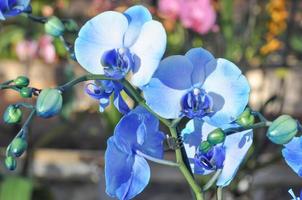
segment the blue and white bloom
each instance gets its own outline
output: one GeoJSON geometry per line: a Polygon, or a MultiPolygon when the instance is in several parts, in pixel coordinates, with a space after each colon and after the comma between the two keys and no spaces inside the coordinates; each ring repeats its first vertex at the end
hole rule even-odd
{"type": "Polygon", "coordinates": [[[147,185],[150,179],[150,169],[148,163],[141,155],[143,154],[161,159],[163,158],[163,142],[165,138],[164,134],[158,130],[159,126],[159,121],[155,117],[142,107],[136,107],[136,108],[123,117],[116,127],[113,136],[108,139],[107,144],[107,148],[105,154],[105,168],[106,188],[106,192],[109,196],[123,200],[128,200],[133,198],[143,190],[147,185]]]}
{"type": "Polygon", "coordinates": [[[165,51],[166,45],[166,33],[161,23],[152,19],[150,12],[144,6],[132,6],[123,13],[112,11],[103,12],[86,23],[81,29],[75,43],[75,54],[78,61],[87,71],[93,74],[102,74],[119,79],[124,77],[128,72],[132,72],[131,82],[136,86],[140,87],[148,83],[154,72],[157,68],[160,61],[165,51]]]}
{"type": "Polygon", "coordinates": [[[100,81],[95,81],[95,83],[91,83],[87,84],[85,88],[85,92],[91,97],[97,100],[99,100],[99,106],[100,104],[99,110],[100,112],[104,112],[105,108],[110,104],[110,97],[113,93],[114,95],[114,104],[120,113],[125,114],[129,112],[130,110],[127,104],[123,98],[121,94],[123,87],[120,83],[108,80],[104,80],[100,81]]]}
{"type": "Polygon", "coordinates": [[[201,118],[205,120],[209,123],[217,126],[229,123],[235,120],[244,110],[248,102],[250,88],[247,80],[236,65],[229,61],[222,58],[215,59],[209,52],[201,48],[193,48],[187,52],[184,56],[178,55],[169,57],[161,61],[157,70],[148,84],[142,88],[147,103],[156,113],[165,118],[177,118],[184,115],[190,118],[201,118]]]}
{"type": "Polygon", "coordinates": [[[24,11],[30,8],[29,7],[30,0],[1,0],[0,3],[0,20],[4,20],[8,17],[10,17],[18,15],[24,11]]]}
{"type": "Polygon", "coordinates": [[[285,144],[283,150],[282,149],[282,154],[286,162],[294,171],[294,172],[298,174],[298,176],[302,177],[302,136],[298,137],[294,137],[289,143],[285,144]]]}
{"type": "MultiPolygon", "coordinates": [[[[223,187],[226,186],[231,182],[235,175],[238,170],[241,163],[248,151],[253,141],[253,137],[252,130],[243,131],[226,136],[225,141],[221,144],[216,145],[211,148],[207,153],[199,152],[199,146],[201,142],[206,141],[209,133],[217,128],[211,125],[206,122],[199,119],[194,119],[189,121],[184,129],[183,129],[181,134],[183,138],[184,145],[190,164],[193,174],[205,175],[216,171],[217,170],[221,170],[221,174],[219,176],[215,185],[223,187]]],[[[222,129],[233,128],[239,125],[233,124],[223,125],[222,129]]]]}
{"type": "Polygon", "coordinates": [[[296,197],[296,196],[293,191],[294,190],[290,189],[288,190],[289,194],[293,197],[292,198],[291,200],[302,200],[302,191],[301,189],[300,196],[301,197],[296,197]]]}

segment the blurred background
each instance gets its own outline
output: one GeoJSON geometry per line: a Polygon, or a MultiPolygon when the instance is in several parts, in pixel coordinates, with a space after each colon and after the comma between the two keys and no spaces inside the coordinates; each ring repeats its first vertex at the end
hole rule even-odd
{"type": "MultiPolygon", "coordinates": [[[[106,10],[115,10],[122,11],[135,4],[142,4],[148,7],[157,20],[161,21],[167,30],[168,40],[166,56],[173,54],[182,54],[192,47],[203,47],[209,50],[217,57],[224,57],[236,63],[247,76],[252,88],[250,105],[253,109],[261,111],[268,119],[273,119],[282,113],[287,113],[302,121],[302,2],[298,0],[148,0],[144,1],[131,0],[31,0],[34,14],[40,16],[56,15],[62,18],[73,18],[81,25],[90,18],[106,10]]],[[[91,99],[84,93],[84,84],[80,84],[64,97],[64,107],[61,116],[46,120],[35,118],[30,128],[29,149],[19,162],[16,172],[9,172],[2,166],[6,147],[19,130],[20,126],[9,126],[0,121],[0,130],[1,161],[0,168],[0,200],[109,200],[104,191],[103,154],[106,147],[106,140],[111,134],[121,115],[112,106],[103,113],[98,112],[98,102],[91,99]]],[[[85,73],[81,67],[70,59],[61,41],[44,34],[43,25],[32,22],[24,16],[19,16],[0,23],[0,82],[13,79],[20,75],[25,75],[31,78],[31,85],[37,88],[54,87],[85,73]]],[[[256,130],[254,137],[254,144],[240,170],[230,187],[225,190],[225,199],[282,200],[291,198],[286,190],[293,187],[297,195],[302,186],[302,181],[287,166],[281,157],[281,147],[270,143],[265,136],[265,130],[256,130]]],[[[152,164],[152,177],[150,183],[144,192],[135,199],[140,200],[191,200],[190,191],[181,174],[177,169],[152,164]]],[[[18,93],[6,90],[0,92],[0,114],[9,104],[20,102],[34,103],[34,100],[22,99],[18,93]]],[[[72,44],[76,36],[66,34],[65,39],[72,44]]],[[[215,199],[214,190],[206,194],[207,199],[215,199]]],[[[209,177],[201,177],[199,180],[202,185],[209,177]]],[[[174,158],[173,152],[167,152],[167,157],[174,158]]]]}

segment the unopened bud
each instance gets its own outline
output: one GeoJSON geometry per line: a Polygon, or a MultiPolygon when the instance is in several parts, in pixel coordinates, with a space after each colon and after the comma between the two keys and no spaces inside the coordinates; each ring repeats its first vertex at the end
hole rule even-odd
{"type": "Polygon", "coordinates": [[[216,129],[209,133],[208,138],[207,136],[207,140],[210,144],[215,145],[221,143],[225,140],[225,134],[222,129],[218,128],[219,129],[216,129]]]}
{"type": "Polygon", "coordinates": [[[45,28],[45,32],[50,35],[55,37],[59,37],[59,36],[63,35],[65,29],[64,25],[61,20],[57,17],[56,16],[52,16],[52,18],[51,16],[45,24],[44,27],[45,28]]]}
{"type": "Polygon", "coordinates": [[[49,89],[43,89],[41,93],[39,95],[37,100],[36,107],[37,115],[44,118],[48,118],[57,115],[60,111],[62,107],[63,101],[63,99],[60,91],[56,89],[51,89],[47,88],[49,89]]]}
{"type": "Polygon", "coordinates": [[[21,109],[20,108],[15,106],[16,105],[11,105],[9,106],[8,106],[4,113],[3,118],[4,122],[9,124],[13,124],[17,123],[21,121],[22,117],[23,114],[21,109]]]}
{"type": "Polygon", "coordinates": [[[297,134],[298,130],[298,125],[295,119],[288,115],[283,115],[274,120],[273,122],[270,126],[267,132],[267,136],[273,143],[280,144],[285,144],[287,143],[297,134]]]}

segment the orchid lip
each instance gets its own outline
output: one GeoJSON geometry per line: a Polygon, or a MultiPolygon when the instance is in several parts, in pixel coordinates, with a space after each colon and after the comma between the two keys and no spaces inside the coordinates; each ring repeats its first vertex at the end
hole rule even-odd
{"type": "Polygon", "coordinates": [[[104,67],[105,75],[119,79],[123,78],[128,72],[134,68],[135,63],[134,59],[134,55],[132,54],[128,48],[119,48],[115,49],[112,49],[104,53],[101,59],[101,63],[104,67]]]}
{"type": "Polygon", "coordinates": [[[182,107],[182,113],[188,117],[191,118],[198,117],[196,118],[201,118],[208,115],[212,113],[213,103],[213,101],[210,95],[204,90],[197,87],[195,87],[185,95],[182,99],[181,105],[182,107]]]}

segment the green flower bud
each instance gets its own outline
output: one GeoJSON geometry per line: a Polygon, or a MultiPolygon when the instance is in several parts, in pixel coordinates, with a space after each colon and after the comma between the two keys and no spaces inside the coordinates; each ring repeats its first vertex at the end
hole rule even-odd
{"type": "Polygon", "coordinates": [[[57,115],[60,111],[62,107],[63,99],[60,91],[56,89],[43,89],[41,93],[39,95],[37,100],[36,107],[37,115],[44,118],[48,118],[57,115]]]}
{"type": "Polygon", "coordinates": [[[218,128],[219,129],[216,129],[209,133],[208,138],[207,136],[207,140],[210,144],[215,145],[221,143],[225,140],[225,134],[222,129],[218,128]]]}
{"type": "Polygon", "coordinates": [[[27,148],[27,144],[26,140],[25,140],[22,138],[15,138],[12,142],[10,146],[10,153],[12,153],[15,157],[19,157],[24,153],[27,148]]]}
{"type": "Polygon", "coordinates": [[[255,118],[251,113],[251,112],[250,108],[246,108],[242,114],[240,115],[236,121],[236,123],[244,127],[246,127],[250,126],[254,124],[255,118]]]}
{"type": "Polygon", "coordinates": [[[28,86],[30,81],[29,81],[28,77],[22,76],[17,77],[14,81],[14,84],[19,87],[27,87],[28,86]]]}
{"type": "Polygon", "coordinates": [[[23,87],[20,91],[20,93],[21,97],[26,98],[31,98],[32,96],[33,89],[29,87],[23,87]]]}
{"type": "Polygon", "coordinates": [[[207,141],[203,141],[199,146],[199,150],[202,152],[207,153],[212,147],[212,145],[207,141]]]}
{"type": "Polygon", "coordinates": [[[10,156],[9,156],[5,158],[5,164],[6,168],[12,171],[16,169],[17,165],[17,163],[14,157],[10,156]]]}
{"type": "Polygon", "coordinates": [[[12,124],[14,124],[20,122],[22,118],[22,114],[23,114],[21,109],[13,105],[9,105],[11,106],[8,106],[4,113],[3,118],[5,123],[12,124]]]}
{"type": "Polygon", "coordinates": [[[46,33],[50,35],[55,37],[59,37],[59,36],[63,35],[64,31],[65,30],[64,25],[58,17],[54,16],[53,16],[49,18],[47,22],[46,22],[44,26],[45,30],[46,33]]]}
{"type": "Polygon", "coordinates": [[[298,131],[298,125],[295,119],[288,115],[283,115],[274,120],[273,122],[270,126],[267,132],[267,136],[273,143],[278,144],[285,144],[292,140],[292,139],[296,134],[298,131]]]}
{"type": "Polygon", "coordinates": [[[68,20],[64,23],[66,30],[70,32],[74,32],[78,31],[79,28],[78,25],[74,20],[70,19],[68,20]]]}

